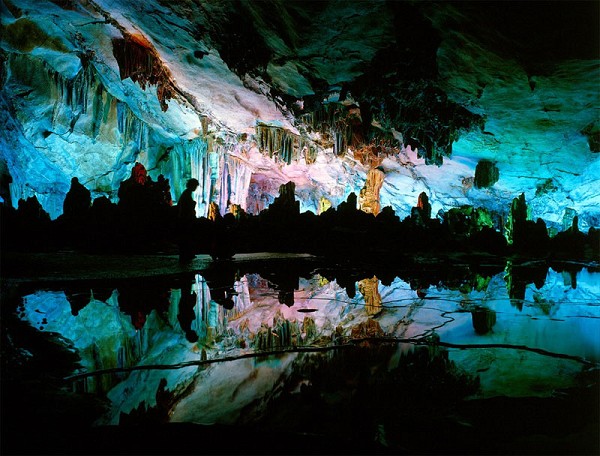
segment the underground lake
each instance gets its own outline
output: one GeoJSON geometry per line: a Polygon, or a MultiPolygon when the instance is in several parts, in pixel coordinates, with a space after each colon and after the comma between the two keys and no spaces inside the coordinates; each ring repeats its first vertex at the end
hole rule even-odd
{"type": "Polygon", "coordinates": [[[18,262],[36,263],[35,275],[21,274],[17,265],[3,283],[2,310],[2,438],[6,454],[189,454],[193,453],[398,454],[450,453],[491,454],[588,454],[598,451],[598,389],[600,354],[600,269],[593,263],[429,257],[414,257],[393,267],[346,261],[336,263],[306,254],[239,254],[226,261],[214,261],[205,254],[182,266],[176,255],[106,256],[100,264],[81,254],[64,252],[53,255],[23,254],[18,262]]]}

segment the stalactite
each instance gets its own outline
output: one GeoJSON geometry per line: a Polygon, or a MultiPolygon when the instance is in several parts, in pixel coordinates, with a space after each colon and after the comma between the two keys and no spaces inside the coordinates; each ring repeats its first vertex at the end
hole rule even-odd
{"type": "Polygon", "coordinates": [[[309,146],[308,146],[306,150],[305,159],[307,164],[311,164],[315,162],[317,158],[318,153],[318,149],[315,146],[311,145],[309,146]]]}
{"type": "Polygon", "coordinates": [[[220,215],[223,216],[228,212],[228,208],[230,203],[231,183],[231,177],[229,173],[229,166],[226,159],[225,155],[222,155],[221,158],[220,174],[219,195],[219,201],[220,215]]]}
{"type": "Polygon", "coordinates": [[[302,117],[303,124],[307,126],[309,131],[314,131],[320,133],[325,143],[325,147],[332,147],[335,155],[339,156],[343,156],[351,145],[353,147],[358,147],[362,141],[360,110],[356,107],[348,107],[340,103],[328,103],[323,105],[318,109],[311,113],[307,114],[302,117]]]}
{"type": "Polygon", "coordinates": [[[196,191],[197,198],[196,211],[196,216],[201,217],[206,216],[206,207],[209,202],[211,189],[210,186],[210,179],[206,179],[207,169],[207,142],[201,138],[196,138],[186,143],[186,148],[188,152],[191,169],[191,177],[197,179],[200,185],[196,191]]]}
{"type": "Polygon", "coordinates": [[[119,101],[117,103],[117,125],[119,133],[121,133],[123,149],[124,148],[131,144],[136,148],[135,152],[146,151],[149,146],[149,129],[148,125],[136,116],[126,103],[119,101]]]}
{"type": "MultiPolygon", "coordinates": [[[[80,116],[86,114],[90,116],[92,121],[90,130],[85,132],[96,138],[103,124],[110,120],[111,109],[114,109],[115,99],[105,88],[90,57],[84,53],[80,54],[81,67],[74,77],[68,77],[57,71],[53,67],[43,60],[34,56],[11,54],[9,63],[11,69],[12,77],[21,83],[30,86],[40,95],[45,95],[54,106],[52,113],[52,125],[67,125],[72,132],[80,116]]],[[[86,128],[85,124],[82,128],[86,128]]]]}
{"type": "Polygon", "coordinates": [[[203,138],[199,137],[188,141],[183,141],[175,145],[169,156],[169,161],[170,165],[169,170],[165,173],[165,177],[169,178],[174,194],[174,200],[178,201],[181,194],[185,188],[188,178],[194,178],[198,180],[200,184],[194,195],[196,202],[196,215],[199,217],[206,217],[212,189],[211,172],[209,164],[208,142],[203,138]]]}
{"type": "Polygon", "coordinates": [[[300,137],[280,127],[261,124],[256,125],[258,148],[264,152],[268,152],[269,157],[277,157],[284,162],[290,165],[292,161],[298,161],[300,149],[300,137]]]}
{"type": "Polygon", "coordinates": [[[86,113],[89,101],[88,97],[90,93],[96,93],[96,88],[102,84],[96,76],[95,69],[87,57],[82,56],[81,61],[82,67],[73,78],[68,78],[51,68],[48,64],[43,63],[49,73],[56,91],[56,99],[70,108],[73,112],[86,113]]]}
{"type": "Polygon", "coordinates": [[[124,38],[114,38],[112,42],[113,46],[113,53],[119,65],[120,76],[122,80],[129,77],[133,82],[137,82],[144,91],[147,85],[156,85],[157,89],[157,96],[163,111],[168,109],[167,101],[176,97],[178,93],[169,70],[163,63],[153,45],[143,36],[139,34],[130,34],[122,30],[124,38]]]}
{"type": "Polygon", "coordinates": [[[239,205],[245,212],[247,209],[247,202],[253,170],[246,162],[233,155],[227,154],[228,169],[230,177],[230,187],[229,200],[232,205],[239,205]]]}

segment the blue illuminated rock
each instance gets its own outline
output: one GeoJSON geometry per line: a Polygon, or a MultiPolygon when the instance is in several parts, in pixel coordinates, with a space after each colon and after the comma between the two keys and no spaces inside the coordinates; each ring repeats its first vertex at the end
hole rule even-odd
{"type": "Polygon", "coordinates": [[[35,196],[52,218],[59,217],[71,178],[78,177],[94,198],[103,195],[116,202],[119,184],[128,177],[135,162],[143,163],[153,180],[161,174],[171,183],[172,200],[176,202],[191,176],[199,180],[197,216],[207,216],[210,203],[217,203],[223,216],[235,206],[254,214],[271,204],[282,184],[294,182],[301,209],[317,212],[323,197],[335,207],[364,187],[370,167],[380,166],[386,177],[379,194],[380,207],[389,206],[404,219],[421,191],[429,195],[434,213],[469,204],[506,217],[513,198],[524,192],[534,219],[541,218],[552,229],[559,229],[567,206],[577,212],[582,231],[600,224],[600,165],[597,110],[600,105],[596,7],[593,2],[570,5],[557,1],[543,8],[521,2],[504,9],[487,2],[468,5],[391,2],[243,2],[238,9],[232,2],[216,1],[201,9],[180,2],[74,1],[69,9],[49,0],[11,0],[9,7],[3,4],[0,85],[0,151],[3,197],[16,207],[20,199],[35,196]],[[528,28],[516,27],[522,19],[528,28]]]}

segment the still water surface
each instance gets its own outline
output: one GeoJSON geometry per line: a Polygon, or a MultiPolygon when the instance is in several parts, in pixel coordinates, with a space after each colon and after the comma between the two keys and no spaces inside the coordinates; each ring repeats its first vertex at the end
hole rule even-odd
{"type": "MultiPolygon", "coordinates": [[[[485,404],[501,398],[552,400],[597,385],[600,360],[600,274],[595,267],[569,264],[548,266],[544,263],[505,264],[473,267],[467,264],[441,265],[435,262],[391,272],[349,266],[317,264],[306,257],[270,259],[258,258],[203,265],[200,270],[141,277],[91,279],[87,276],[66,281],[29,284],[16,309],[18,318],[40,332],[53,333],[71,345],[81,359],[80,366],[64,378],[65,387],[74,394],[90,394],[99,397],[105,405],[94,425],[121,425],[148,421],[261,426],[268,429],[294,428],[299,432],[339,437],[352,434],[396,451],[418,451],[419,446],[406,437],[407,428],[420,430],[441,419],[463,429],[477,429],[476,414],[455,404],[485,404]]],[[[582,413],[595,416],[598,405],[590,402],[582,413]]]]}

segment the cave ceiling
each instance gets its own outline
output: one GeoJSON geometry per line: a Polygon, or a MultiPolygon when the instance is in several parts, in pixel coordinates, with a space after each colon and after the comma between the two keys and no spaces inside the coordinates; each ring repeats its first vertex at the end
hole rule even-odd
{"type": "Polygon", "coordinates": [[[420,192],[428,192],[435,212],[468,203],[505,214],[513,197],[525,192],[533,216],[560,227],[567,208],[579,214],[583,227],[600,226],[600,132],[599,2],[495,2],[311,1],[90,0],[2,0],[0,144],[3,198],[13,201],[35,195],[54,218],[59,215],[71,177],[77,176],[95,194],[113,197],[136,161],[143,163],[154,178],[163,173],[170,180],[175,201],[192,175],[209,183],[198,197],[200,212],[210,200],[235,203],[252,213],[272,201],[281,184],[293,179],[302,209],[317,212],[324,198],[335,206],[363,187],[370,169],[378,167],[385,175],[380,194],[381,207],[390,205],[400,217],[408,215],[420,192]],[[483,189],[473,184],[476,165],[484,159],[493,163],[500,173],[498,181],[483,189]]]}

